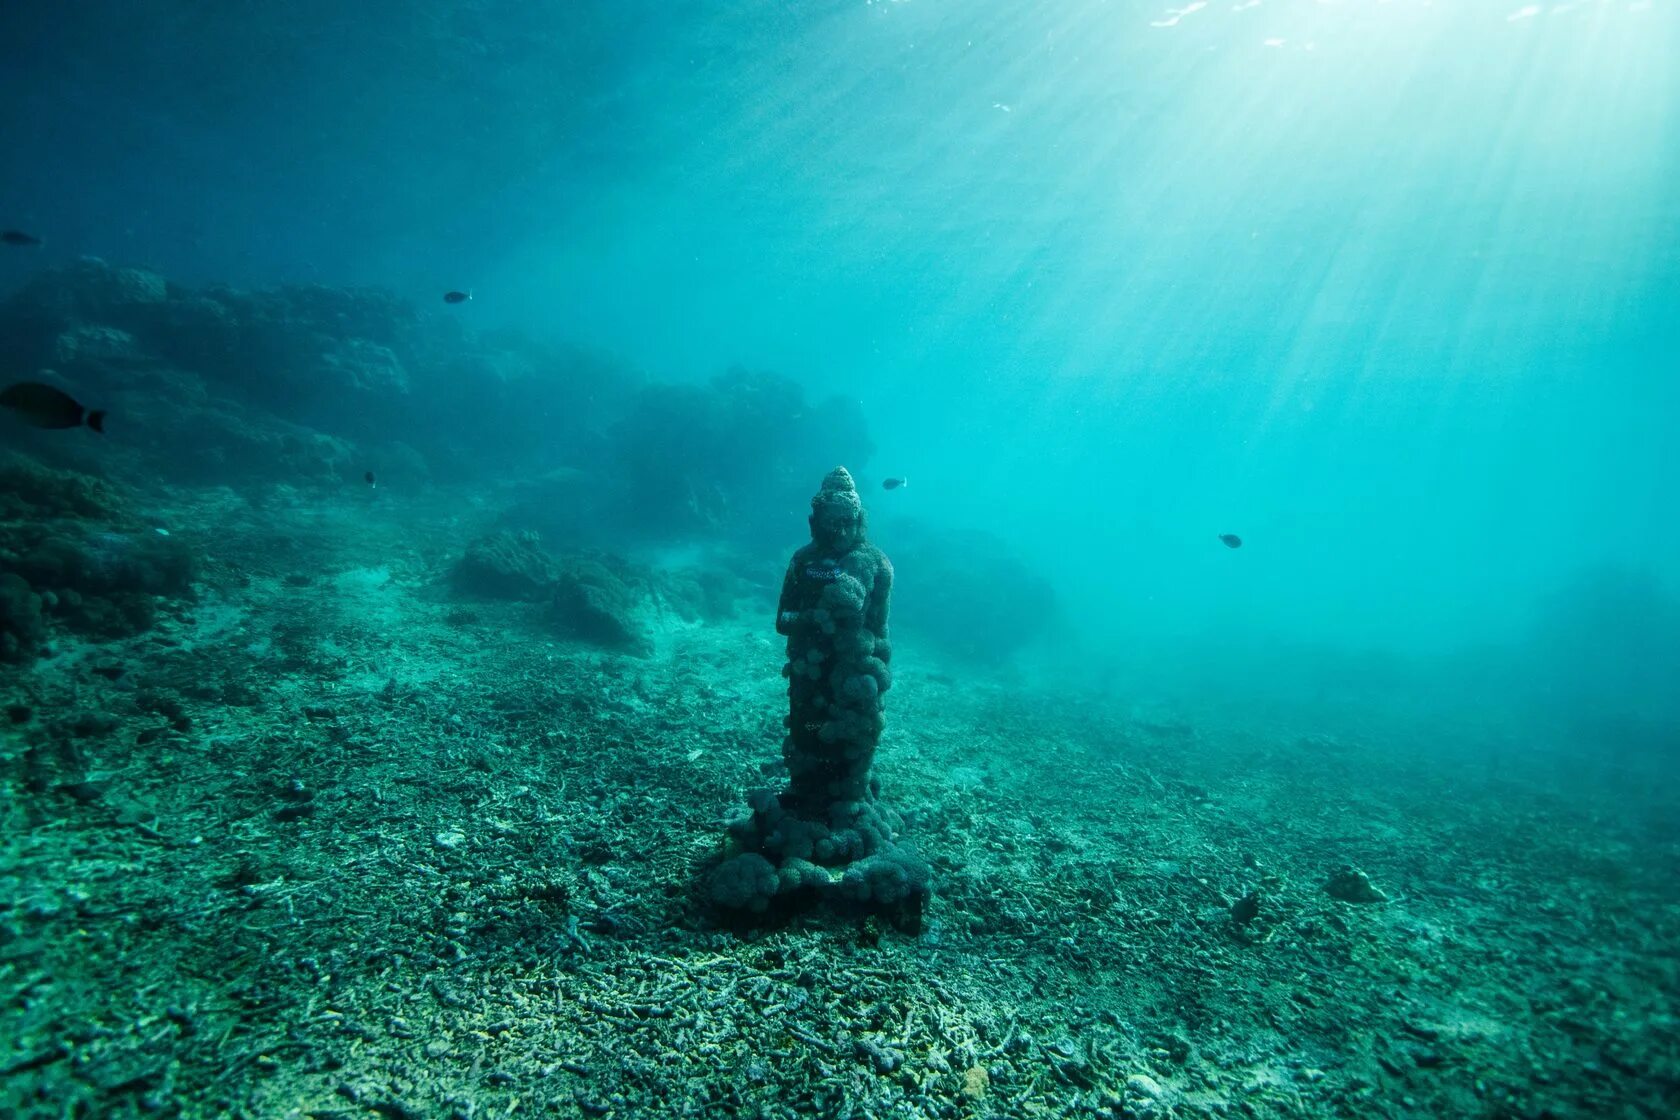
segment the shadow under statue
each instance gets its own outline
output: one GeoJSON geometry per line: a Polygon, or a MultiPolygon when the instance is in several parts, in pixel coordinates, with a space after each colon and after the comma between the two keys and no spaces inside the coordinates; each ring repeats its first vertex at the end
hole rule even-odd
{"type": "Polygon", "coordinates": [[[841,466],[825,476],[809,517],[812,541],[795,552],[785,577],[775,627],[786,639],[789,706],[783,750],[789,781],[783,792],[757,791],[749,798],[750,812],[729,824],[731,854],[712,873],[708,886],[709,900],[731,920],[743,924],[779,918],[813,903],[828,902],[852,913],[877,914],[902,931],[919,933],[923,909],[931,893],[931,869],[912,851],[895,843],[899,819],[880,803],[870,767],[884,726],[884,695],[891,685],[888,611],[893,573],[888,557],[866,540],[866,516],[851,475],[841,466]]]}

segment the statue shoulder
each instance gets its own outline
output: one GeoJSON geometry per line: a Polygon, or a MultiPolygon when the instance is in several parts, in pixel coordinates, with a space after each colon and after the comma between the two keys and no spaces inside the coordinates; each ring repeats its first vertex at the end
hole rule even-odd
{"type": "Polygon", "coordinates": [[[854,557],[864,565],[868,567],[878,574],[884,574],[890,578],[892,574],[893,567],[889,559],[883,551],[872,543],[865,543],[857,548],[854,552],[854,557]]]}

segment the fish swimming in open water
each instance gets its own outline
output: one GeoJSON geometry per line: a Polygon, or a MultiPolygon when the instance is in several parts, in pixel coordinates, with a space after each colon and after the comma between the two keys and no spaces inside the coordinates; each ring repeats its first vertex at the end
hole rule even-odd
{"type": "Polygon", "coordinates": [[[0,391],[0,406],[13,411],[24,421],[36,427],[48,429],[65,429],[86,426],[97,432],[103,432],[103,425],[106,414],[104,410],[88,410],[68,394],[52,386],[37,382],[17,382],[0,391]]]}
{"type": "Polygon", "coordinates": [[[884,489],[889,490],[893,490],[902,487],[907,486],[907,479],[903,478],[889,478],[884,480],[882,484],[884,489]]]}
{"type": "Polygon", "coordinates": [[[453,304],[458,304],[472,299],[470,291],[465,292],[456,290],[452,290],[445,293],[443,298],[446,303],[453,304]]]}
{"type": "Polygon", "coordinates": [[[43,242],[41,238],[15,229],[7,229],[0,233],[0,242],[11,246],[26,247],[40,246],[43,242]]]}
{"type": "Polygon", "coordinates": [[[1242,546],[1242,540],[1238,535],[1227,533],[1220,535],[1218,539],[1229,548],[1236,549],[1242,546]]]}

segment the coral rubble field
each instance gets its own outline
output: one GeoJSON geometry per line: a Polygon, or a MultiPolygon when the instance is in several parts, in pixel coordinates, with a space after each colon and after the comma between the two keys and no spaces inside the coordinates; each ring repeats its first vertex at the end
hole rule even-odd
{"type": "Polygon", "coordinates": [[[784,696],[779,647],[752,594],[734,615],[705,620],[649,609],[646,657],[584,643],[519,601],[460,599],[451,575],[474,537],[438,507],[390,500],[376,512],[306,503],[253,512],[220,493],[175,493],[155,509],[200,556],[194,597],[155,600],[157,616],[141,634],[56,635],[41,656],[4,674],[4,886],[0,898],[0,1104],[9,1116],[929,1115],[1663,1115],[1680,1099],[1675,824],[1666,809],[1596,770],[1518,760],[1465,772],[1454,765],[1468,745],[1441,727],[1230,724],[1219,711],[1154,714],[963,671],[906,646],[878,770],[938,881],[920,936],[820,916],[743,937],[708,922],[697,887],[745,790],[774,782],[784,696]],[[1343,901],[1324,889],[1344,865],[1355,865],[1377,901],[1343,901]]]}

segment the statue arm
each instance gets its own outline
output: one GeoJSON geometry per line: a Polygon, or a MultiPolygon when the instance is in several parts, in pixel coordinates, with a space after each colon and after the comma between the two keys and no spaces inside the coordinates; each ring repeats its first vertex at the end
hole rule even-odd
{"type": "Polygon", "coordinates": [[[787,569],[778,603],[775,629],[780,634],[787,635],[790,631],[793,622],[797,620],[797,575],[799,562],[797,554],[787,569]]]}
{"type": "Polygon", "coordinates": [[[893,567],[883,555],[866,605],[864,623],[866,628],[882,641],[888,640],[889,603],[893,578],[893,567]]]}

